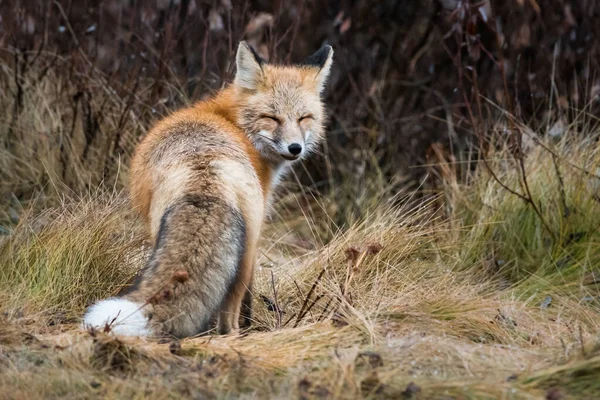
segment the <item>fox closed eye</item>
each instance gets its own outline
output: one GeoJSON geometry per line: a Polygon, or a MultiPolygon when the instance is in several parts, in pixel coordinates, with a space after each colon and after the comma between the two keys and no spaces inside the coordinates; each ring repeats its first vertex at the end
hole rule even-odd
{"type": "Polygon", "coordinates": [[[276,116],[263,114],[264,115],[260,115],[259,119],[265,119],[273,121],[279,124],[280,124],[280,121],[276,116]]]}
{"type": "Polygon", "coordinates": [[[298,122],[302,122],[303,120],[314,119],[313,115],[312,114],[308,114],[303,116],[298,119],[298,122]]]}

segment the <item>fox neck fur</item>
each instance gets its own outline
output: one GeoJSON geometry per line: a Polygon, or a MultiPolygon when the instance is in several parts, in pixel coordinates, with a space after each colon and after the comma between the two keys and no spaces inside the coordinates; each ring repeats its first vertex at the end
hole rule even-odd
{"type": "Polygon", "coordinates": [[[249,137],[241,128],[238,123],[238,117],[240,110],[240,104],[236,97],[236,88],[232,85],[219,92],[214,98],[197,103],[194,107],[195,111],[199,113],[213,114],[224,119],[224,120],[238,128],[230,131],[238,142],[243,148],[251,163],[259,179],[265,201],[268,200],[270,192],[274,187],[273,183],[278,183],[274,178],[286,170],[290,163],[283,159],[277,159],[264,157],[254,146],[249,137]]]}

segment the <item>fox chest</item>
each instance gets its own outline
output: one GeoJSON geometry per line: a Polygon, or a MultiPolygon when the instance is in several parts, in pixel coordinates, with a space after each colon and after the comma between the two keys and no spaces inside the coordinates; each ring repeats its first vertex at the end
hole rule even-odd
{"type": "Polygon", "coordinates": [[[214,168],[218,175],[222,184],[222,190],[223,196],[230,205],[239,210],[242,214],[246,223],[248,239],[254,242],[258,240],[258,236],[265,216],[265,200],[262,188],[258,177],[250,165],[242,162],[227,160],[220,160],[212,163],[214,168]]]}

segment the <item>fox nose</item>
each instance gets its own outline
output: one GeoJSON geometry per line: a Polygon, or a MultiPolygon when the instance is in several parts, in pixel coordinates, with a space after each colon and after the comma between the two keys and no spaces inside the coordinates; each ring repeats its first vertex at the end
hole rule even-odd
{"type": "Polygon", "coordinates": [[[288,151],[293,155],[297,155],[301,153],[302,151],[302,145],[301,145],[298,143],[293,143],[288,146],[288,151]]]}

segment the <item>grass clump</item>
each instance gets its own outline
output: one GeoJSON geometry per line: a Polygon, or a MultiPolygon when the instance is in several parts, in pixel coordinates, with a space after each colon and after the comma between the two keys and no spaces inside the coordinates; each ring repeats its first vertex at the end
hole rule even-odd
{"type": "Polygon", "coordinates": [[[141,235],[128,211],[126,203],[122,195],[99,195],[73,200],[64,200],[61,206],[48,209],[38,214],[25,212],[12,233],[0,241],[0,258],[2,266],[0,270],[0,289],[3,298],[2,311],[13,314],[28,314],[42,312],[53,314],[60,313],[70,317],[78,317],[86,306],[99,297],[113,294],[135,274],[140,265],[141,235]]]}
{"type": "Polygon", "coordinates": [[[494,152],[488,169],[482,166],[469,178],[470,184],[453,191],[452,213],[468,230],[457,231],[457,239],[465,244],[459,257],[472,263],[478,261],[485,265],[485,270],[503,281],[504,285],[515,285],[523,294],[543,293],[559,290],[570,293],[582,300],[600,305],[593,300],[597,297],[597,285],[600,274],[600,231],[600,203],[597,198],[600,179],[596,172],[600,163],[600,158],[594,136],[581,137],[574,133],[558,143],[534,147],[523,159],[525,181],[518,162],[507,148],[494,152]],[[536,208],[519,197],[506,190],[503,185],[521,193],[530,192],[536,208]]]}
{"type": "Polygon", "coordinates": [[[586,346],[584,342],[579,342],[580,346],[573,349],[578,353],[559,362],[558,365],[554,365],[536,372],[524,378],[522,381],[523,387],[545,389],[549,394],[552,393],[557,397],[566,396],[577,398],[596,398],[600,390],[600,382],[597,380],[600,375],[600,343],[597,338],[596,341],[592,346],[586,346]]]}

